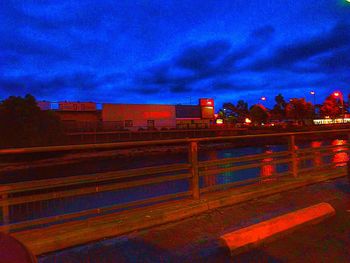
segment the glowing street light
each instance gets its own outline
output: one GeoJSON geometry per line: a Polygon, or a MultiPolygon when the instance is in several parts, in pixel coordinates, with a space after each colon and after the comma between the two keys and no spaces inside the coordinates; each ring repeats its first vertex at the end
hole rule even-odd
{"type": "Polygon", "coordinates": [[[316,98],[315,100],[316,92],[314,91],[310,91],[310,94],[313,95],[314,105],[315,107],[316,103],[316,98]]]}
{"type": "Polygon", "coordinates": [[[333,96],[337,98],[339,98],[340,102],[341,102],[342,110],[342,115],[344,119],[344,101],[342,93],[338,91],[334,91],[336,92],[333,92],[333,96]]]}
{"type": "Polygon", "coordinates": [[[264,96],[262,97],[261,98],[262,101],[266,101],[266,97],[264,96]]]}

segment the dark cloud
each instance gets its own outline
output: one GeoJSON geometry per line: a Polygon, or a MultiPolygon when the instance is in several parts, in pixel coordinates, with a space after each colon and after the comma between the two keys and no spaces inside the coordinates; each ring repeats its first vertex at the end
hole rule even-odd
{"type": "Polygon", "coordinates": [[[94,76],[90,74],[82,73],[77,73],[70,75],[56,76],[44,78],[40,78],[33,76],[9,77],[4,77],[4,76],[0,78],[0,84],[3,92],[23,93],[32,93],[39,96],[47,95],[52,94],[58,94],[63,91],[71,90],[72,92],[81,91],[88,91],[96,87],[96,80],[94,76]]]}
{"type": "Polygon", "coordinates": [[[350,42],[348,46],[348,47],[336,50],[324,56],[320,57],[316,59],[316,62],[319,68],[319,71],[323,70],[327,72],[328,73],[337,71],[337,72],[341,71],[349,73],[350,71],[350,42]]]}
{"type": "Polygon", "coordinates": [[[209,68],[216,66],[214,64],[224,56],[227,54],[231,47],[230,42],[222,40],[217,40],[215,41],[211,41],[201,45],[193,45],[183,50],[181,54],[176,58],[174,64],[178,67],[191,70],[198,72],[199,71],[205,71],[209,68]]]}
{"type": "Polygon", "coordinates": [[[70,53],[68,50],[49,42],[42,41],[38,40],[34,40],[23,35],[20,39],[14,39],[10,38],[4,39],[0,42],[0,50],[4,53],[12,54],[18,57],[24,59],[30,56],[30,57],[34,56],[38,56],[42,59],[46,59],[67,60],[71,58],[70,53]]]}
{"type": "Polygon", "coordinates": [[[245,83],[242,83],[242,81],[237,80],[233,80],[229,81],[213,81],[213,83],[209,87],[217,91],[236,92],[252,91],[264,88],[265,85],[263,85],[260,83],[255,83],[251,81],[245,81],[245,83]]]}
{"type": "Polygon", "coordinates": [[[298,62],[304,62],[313,57],[327,53],[336,51],[336,50],[350,45],[350,27],[346,24],[341,23],[335,25],[331,30],[325,33],[321,33],[299,42],[295,42],[287,45],[283,45],[276,49],[270,56],[254,61],[248,68],[252,70],[261,71],[276,69],[289,69],[293,68],[294,64],[298,62]]]}
{"type": "Polygon", "coordinates": [[[180,85],[178,86],[170,86],[170,92],[173,93],[185,93],[189,92],[193,90],[191,87],[184,85],[180,85]]]}
{"type": "MultiPolygon", "coordinates": [[[[64,75],[58,75],[43,77],[39,77],[31,75],[15,77],[0,76],[0,96],[9,96],[14,94],[23,95],[30,93],[40,98],[48,98],[52,97],[61,98],[64,96],[70,97],[73,95],[78,94],[83,98],[87,98],[90,96],[96,96],[103,89],[107,86],[112,85],[119,82],[123,79],[124,75],[119,73],[111,74],[100,76],[90,72],[78,72],[64,75]]],[[[118,94],[120,91],[114,93],[118,94]]]]}
{"type": "Polygon", "coordinates": [[[129,89],[129,91],[135,92],[142,95],[153,95],[158,94],[162,91],[158,88],[160,87],[141,87],[143,88],[139,88],[129,89]]]}
{"type": "Polygon", "coordinates": [[[274,27],[270,25],[267,25],[262,27],[255,29],[257,30],[252,31],[251,36],[251,38],[256,40],[257,39],[266,40],[264,41],[269,40],[273,37],[275,33],[275,29],[274,27]]]}
{"type": "Polygon", "coordinates": [[[275,32],[273,26],[263,26],[253,31],[248,37],[244,45],[235,48],[230,41],[221,39],[213,40],[203,43],[193,44],[183,49],[175,56],[171,59],[152,66],[146,69],[136,77],[136,84],[146,88],[140,90],[141,93],[149,93],[147,86],[153,92],[156,85],[160,90],[172,93],[186,93],[197,90],[196,87],[204,81],[220,78],[224,79],[240,72],[239,68],[236,63],[248,58],[258,52],[264,47],[268,40],[272,38],[275,32]]]}

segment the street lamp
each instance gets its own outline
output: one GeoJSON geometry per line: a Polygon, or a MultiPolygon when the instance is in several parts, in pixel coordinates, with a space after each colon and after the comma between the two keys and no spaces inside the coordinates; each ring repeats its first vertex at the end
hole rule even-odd
{"type": "Polygon", "coordinates": [[[310,93],[313,97],[314,110],[314,114],[316,117],[316,97],[315,99],[316,94],[315,91],[310,91],[310,93]]]}
{"type": "Polygon", "coordinates": [[[316,95],[315,91],[310,91],[310,94],[313,95],[314,105],[316,105],[315,95],[316,95]]]}
{"type": "Polygon", "coordinates": [[[336,90],[333,94],[334,97],[339,98],[339,99],[341,103],[342,111],[342,116],[344,120],[344,103],[343,94],[341,92],[337,91],[336,90]]]}

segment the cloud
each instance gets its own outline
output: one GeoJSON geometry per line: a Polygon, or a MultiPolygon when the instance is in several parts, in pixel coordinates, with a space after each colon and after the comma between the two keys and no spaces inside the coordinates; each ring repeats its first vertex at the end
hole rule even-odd
{"type": "Polygon", "coordinates": [[[22,35],[20,39],[12,38],[7,38],[0,41],[0,49],[3,53],[12,54],[17,57],[25,59],[27,57],[38,56],[42,59],[66,60],[71,58],[70,54],[67,49],[58,46],[52,43],[38,40],[34,40],[33,38],[29,38],[23,35],[22,35]]]}
{"type": "Polygon", "coordinates": [[[315,61],[315,62],[318,66],[320,71],[323,70],[327,72],[328,73],[337,71],[338,72],[345,72],[348,74],[350,70],[350,42],[347,47],[340,49],[334,51],[321,57],[318,57],[315,61]]]}
{"type": "Polygon", "coordinates": [[[329,32],[319,34],[295,43],[280,46],[268,56],[252,62],[248,67],[250,70],[259,71],[286,69],[292,69],[295,64],[299,62],[304,62],[316,56],[322,55],[330,52],[334,52],[335,50],[349,46],[350,40],[350,30],[349,25],[337,23],[329,32]]]}
{"type": "MultiPolygon", "coordinates": [[[[43,77],[39,77],[30,75],[14,77],[4,76],[0,76],[0,97],[6,97],[14,94],[23,95],[29,93],[40,98],[73,99],[86,99],[97,96],[102,97],[103,94],[108,97],[115,84],[121,82],[125,77],[122,73],[117,73],[100,76],[91,72],[76,72],[69,74],[55,75],[43,77]]],[[[123,91],[119,89],[113,91],[116,96],[123,91]]]]}
{"type": "Polygon", "coordinates": [[[275,29],[273,26],[269,25],[265,25],[252,31],[250,37],[255,40],[257,39],[264,40],[264,41],[272,39],[275,33],[275,29]]]}
{"type": "Polygon", "coordinates": [[[217,40],[213,41],[210,41],[203,44],[195,45],[188,47],[184,50],[181,53],[175,60],[175,66],[186,69],[192,70],[198,72],[205,71],[209,68],[214,67],[216,62],[218,62],[221,58],[227,54],[231,47],[230,42],[222,40],[217,40]]]}
{"type": "Polygon", "coordinates": [[[147,68],[136,76],[136,84],[144,87],[139,91],[143,93],[150,91],[155,92],[155,86],[160,91],[174,93],[187,93],[196,90],[196,86],[200,85],[203,81],[229,77],[233,74],[237,74],[240,70],[237,64],[241,61],[250,57],[260,51],[273,36],[276,30],[271,26],[263,26],[253,31],[248,37],[243,46],[234,46],[230,41],[223,39],[216,39],[201,43],[194,43],[184,48],[176,55],[167,61],[164,61],[147,68]]]}
{"type": "Polygon", "coordinates": [[[135,92],[139,94],[146,95],[152,95],[160,93],[162,91],[158,88],[160,87],[141,87],[143,88],[138,88],[130,89],[129,91],[135,92]]]}

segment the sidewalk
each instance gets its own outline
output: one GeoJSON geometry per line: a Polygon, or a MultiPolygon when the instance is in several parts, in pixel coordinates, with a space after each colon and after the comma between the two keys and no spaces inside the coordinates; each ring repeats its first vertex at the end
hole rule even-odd
{"type": "Polygon", "coordinates": [[[173,223],[151,228],[147,230],[136,231],[126,235],[65,250],[40,257],[38,261],[42,263],[57,262],[157,262],[230,262],[229,252],[219,246],[218,240],[220,235],[276,216],[321,202],[329,202],[336,210],[336,216],[316,225],[306,227],[273,242],[235,258],[233,262],[350,262],[350,211],[350,187],[346,178],[340,178],[292,190],[234,205],[217,209],[173,223]]]}

